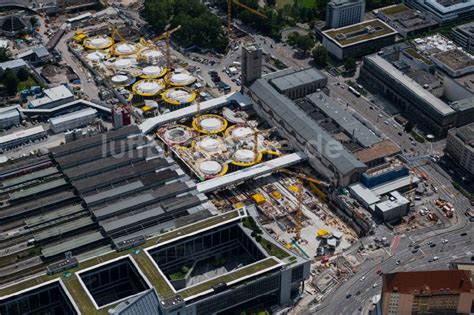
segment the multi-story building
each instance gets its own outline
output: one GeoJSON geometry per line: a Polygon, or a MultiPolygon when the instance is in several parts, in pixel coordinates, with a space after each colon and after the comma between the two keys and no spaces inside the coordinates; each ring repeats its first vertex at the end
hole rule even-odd
{"type": "Polygon", "coordinates": [[[0,109],[0,129],[5,129],[10,127],[14,125],[19,125],[21,116],[17,108],[13,106],[12,107],[8,107],[0,109]]]}
{"type": "Polygon", "coordinates": [[[323,32],[323,44],[331,55],[341,60],[351,57],[357,57],[366,55],[377,51],[383,47],[393,44],[395,41],[395,37],[398,32],[382,21],[377,19],[372,20],[349,26],[336,29],[327,30],[323,32]]]}
{"type": "Polygon", "coordinates": [[[365,9],[365,0],[332,0],[327,4],[326,11],[326,26],[329,28],[338,28],[362,22],[364,17],[365,9]]]}
{"type": "Polygon", "coordinates": [[[449,156],[452,159],[459,165],[472,175],[474,175],[474,123],[471,123],[462,127],[456,128],[449,130],[447,138],[445,151],[449,156]]]}
{"type": "Polygon", "coordinates": [[[242,48],[242,71],[241,69],[242,75],[242,86],[249,84],[253,82],[257,79],[261,77],[262,73],[262,50],[255,45],[250,45],[242,48]]]}
{"type": "Polygon", "coordinates": [[[415,34],[419,33],[436,26],[439,24],[433,17],[431,14],[424,12],[423,13],[418,10],[412,9],[406,6],[402,3],[374,10],[375,15],[380,19],[395,29],[402,37],[406,38],[415,34]]]}
{"type": "Polygon", "coordinates": [[[456,43],[467,51],[472,54],[474,54],[474,21],[469,23],[457,26],[453,28],[451,33],[452,37],[456,43]]]}
{"type": "Polygon", "coordinates": [[[55,133],[59,133],[68,130],[73,129],[84,126],[91,123],[95,120],[98,111],[92,108],[87,108],[78,111],[55,117],[49,119],[50,126],[51,130],[55,133]]]}
{"type": "Polygon", "coordinates": [[[439,23],[444,24],[455,22],[455,21],[472,19],[474,16],[474,1],[454,0],[406,0],[404,3],[410,7],[420,10],[422,12],[427,12],[433,15],[434,17],[439,23]]]}
{"type": "Polygon", "coordinates": [[[304,70],[298,71],[287,76],[283,76],[272,79],[268,82],[280,93],[286,96],[291,99],[295,99],[303,97],[320,89],[327,85],[327,77],[319,71],[313,68],[309,68],[304,70]]]}
{"type": "Polygon", "coordinates": [[[0,151],[7,150],[24,144],[30,141],[35,141],[46,137],[47,136],[46,132],[42,126],[37,126],[35,127],[15,132],[14,133],[5,135],[0,137],[0,151]]]}
{"type": "Polygon", "coordinates": [[[49,109],[74,101],[74,95],[68,87],[64,85],[61,85],[48,89],[43,90],[44,95],[43,97],[31,100],[28,104],[28,108],[33,109],[49,109]]]}
{"type": "Polygon", "coordinates": [[[396,104],[401,110],[402,115],[406,115],[409,119],[423,129],[428,131],[437,137],[442,137],[446,135],[449,129],[474,121],[474,113],[473,108],[474,102],[474,98],[471,97],[448,104],[431,93],[427,88],[429,85],[424,84],[423,86],[418,83],[409,76],[400,71],[396,66],[397,62],[391,62],[380,55],[375,55],[365,56],[361,72],[361,78],[368,81],[374,87],[380,90],[390,99],[396,102],[396,104]]]}
{"type": "Polygon", "coordinates": [[[433,271],[401,272],[386,274],[383,275],[382,297],[380,301],[383,315],[412,314],[431,314],[435,315],[448,314],[468,314],[472,313],[472,302],[474,298],[474,288],[469,270],[437,270],[433,271]]]}

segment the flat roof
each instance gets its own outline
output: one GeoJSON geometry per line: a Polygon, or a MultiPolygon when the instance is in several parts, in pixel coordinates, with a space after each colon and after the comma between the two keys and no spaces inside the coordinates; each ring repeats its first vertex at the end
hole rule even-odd
{"type": "Polygon", "coordinates": [[[18,119],[20,115],[17,109],[16,108],[6,111],[4,111],[0,112],[0,120],[12,118],[18,117],[18,119]]]}
{"type": "MultiPolygon", "coordinates": [[[[193,117],[197,112],[197,105],[193,104],[184,108],[173,111],[165,114],[150,118],[146,119],[143,123],[138,126],[143,133],[146,134],[151,132],[160,126],[167,123],[174,122],[182,118],[189,117],[193,117]]],[[[252,105],[252,102],[250,98],[238,92],[233,92],[223,96],[206,101],[200,103],[200,110],[201,112],[221,107],[235,102],[239,107],[244,107],[252,105]]]]}
{"type": "Polygon", "coordinates": [[[264,175],[269,174],[278,169],[290,166],[301,162],[307,159],[306,155],[302,152],[297,152],[291,154],[285,155],[241,170],[208,180],[197,184],[197,190],[202,193],[210,192],[220,188],[228,186],[232,184],[264,175]]]}
{"type": "Polygon", "coordinates": [[[52,102],[72,97],[74,97],[74,94],[67,87],[63,85],[59,85],[59,86],[48,89],[42,90],[45,95],[45,96],[41,98],[31,100],[29,103],[32,107],[36,107],[52,102]]]}
{"type": "Polygon", "coordinates": [[[396,143],[389,139],[385,139],[369,148],[361,150],[355,153],[356,157],[360,160],[365,163],[381,158],[388,157],[401,153],[401,149],[396,143]]]}
{"type": "Polygon", "coordinates": [[[103,200],[107,200],[116,197],[118,197],[125,194],[145,187],[140,179],[135,180],[137,181],[133,181],[125,185],[120,186],[91,195],[85,196],[83,198],[86,203],[90,207],[96,203],[103,200]]]}
{"type": "Polygon", "coordinates": [[[10,142],[15,141],[19,139],[27,138],[45,133],[45,129],[41,126],[37,126],[31,128],[17,131],[11,134],[8,134],[0,137],[0,145],[6,144],[10,142]]]}
{"type": "Polygon", "coordinates": [[[460,127],[456,129],[456,135],[466,144],[470,144],[468,145],[474,146],[474,122],[461,127],[460,127]]]}
{"type": "Polygon", "coordinates": [[[68,184],[63,178],[59,178],[51,181],[49,181],[33,186],[27,188],[22,190],[13,192],[14,193],[9,194],[9,199],[12,200],[23,198],[28,196],[32,196],[46,191],[58,188],[64,186],[68,184]]]}
{"type": "Polygon", "coordinates": [[[299,71],[283,76],[278,77],[270,80],[270,83],[281,92],[290,89],[300,86],[312,83],[313,82],[321,80],[327,80],[327,77],[322,73],[316,69],[312,68],[299,71]]]}
{"type": "Polygon", "coordinates": [[[333,99],[322,92],[317,92],[307,96],[308,99],[321,111],[327,116],[339,124],[344,131],[356,140],[364,147],[369,147],[383,140],[376,135],[373,131],[356,118],[341,105],[333,99]]]}
{"type": "Polygon", "coordinates": [[[49,167],[44,169],[23,175],[3,180],[0,184],[0,187],[4,188],[14,186],[31,181],[37,179],[41,179],[41,178],[50,176],[59,173],[58,169],[55,167],[49,167]]]}
{"type": "Polygon", "coordinates": [[[44,246],[41,251],[43,256],[47,258],[52,257],[65,252],[73,250],[88,244],[96,242],[106,238],[99,232],[89,232],[85,234],[71,238],[56,244],[44,246]]]}
{"type": "Polygon", "coordinates": [[[349,188],[354,195],[358,197],[358,199],[362,200],[369,206],[374,204],[380,201],[380,199],[373,191],[362,184],[358,183],[350,186],[349,187],[349,188]]]}
{"type": "Polygon", "coordinates": [[[397,31],[382,21],[378,19],[374,19],[372,20],[366,21],[356,24],[336,29],[327,30],[323,32],[323,35],[330,39],[340,47],[345,47],[372,40],[380,38],[397,34],[397,31]],[[369,32],[368,28],[371,28],[369,32]]]}
{"type": "Polygon", "coordinates": [[[419,182],[420,180],[417,176],[413,176],[413,179],[411,179],[412,175],[408,175],[408,176],[396,179],[396,180],[385,183],[371,188],[372,192],[377,195],[380,196],[388,193],[408,186],[411,184],[415,184],[419,182]]]}
{"type": "Polygon", "coordinates": [[[388,199],[379,203],[376,204],[376,206],[379,210],[383,212],[387,212],[391,210],[399,207],[404,205],[408,205],[410,202],[409,200],[399,194],[398,195],[390,194],[395,197],[395,200],[392,200],[388,199]]]}
{"type": "Polygon", "coordinates": [[[471,55],[459,49],[454,49],[443,52],[437,53],[431,57],[438,61],[444,64],[451,69],[455,71],[465,69],[470,72],[474,72],[474,56],[471,55]]]}
{"type": "Polygon", "coordinates": [[[58,225],[50,227],[38,232],[33,233],[33,237],[35,238],[35,241],[42,241],[46,239],[64,234],[76,230],[84,228],[88,226],[94,225],[94,221],[88,216],[78,218],[68,222],[58,225]]]}
{"type": "Polygon", "coordinates": [[[422,99],[426,101],[431,107],[441,114],[446,116],[447,115],[454,114],[455,110],[453,109],[447,104],[432,94],[417,83],[413,80],[398,70],[389,62],[382,57],[376,54],[364,57],[369,60],[378,66],[380,70],[385,72],[388,75],[394,78],[397,82],[405,87],[410,90],[422,99]]]}
{"type": "Polygon", "coordinates": [[[330,133],[325,130],[293,101],[281,94],[269,84],[264,78],[256,80],[251,86],[250,89],[258,99],[266,102],[278,119],[284,121],[287,126],[303,141],[312,145],[319,154],[333,165],[336,171],[342,174],[347,174],[356,170],[365,169],[366,165],[361,162],[338,142],[339,146],[334,146],[335,139],[330,133]],[[333,155],[333,150],[327,149],[330,142],[332,146],[338,153],[333,155]]]}
{"type": "Polygon", "coordinates": [[[75,111],[71,113],[50,118],[49,121],[50,124],[54,125],[62,123],[66,123],[70,121],[74,121],[78,119],[92,115],[97,115],[97,110],[96,110],[92,108],[86,108],[78,111],[75,111]]]}
{"type": "MultiPolygon", "coordinates": [[[[212,228],[216,226],[239,220],[242,216],[240,212],[243,209],[238,209],[229,212],[208,218],[157,236],[149,239],[144,244],[137,247],[142,250],[133,257],[140,269],[156,289],[159,296],[171,296],[174,292],[162,275],[158,271],[148,255],[144,253],[144,249],[149,249],[160,244],[171,242],[177,239],[193,235],[212,228]]],[[[96,313],[102,315],[106,315],[110,306],[100,308],[97,312],[90,298],[77,278],[76,272],[111,260],[120,257],[129,255],[129,251],[118,252],[114,250],[99,256],[80,261],[80,266],[71,270],[72,275],[64,280],[65,285],[82,314],[91,314],[96,313]]],[[[0,288],[0,295],[5,296],[19,292],[33,287],[51,280],[60,278],[64,274],[61,273],[49,276],[45,274],[14,283],[15,284],[0,288]]],[[[98,232],[94,232],[96,238],[98,232]]],[[[63,252],[62,249],[59,253],[63,252]]],[[[74,239],[70,241],[74,242],[74,239]]]]}
{"type": "Polygon", "coordinates": [[[11,60],[0,63],[0,68],[3,70],[11,69],[15,69],[21,67],[25,67],[27,66],[24,60],[22,59],[14,59],[16,60],[11,60]]]}
{"type": "Polygon", "coordinates": [[[30,217],[25,220],[25,224],[31,228],[31,227],[48,223],[50,221],[60,218],[69,216],[87,210],[79,204],[66,207],[55,210],[45,212],[35,216],[30,217]]]}

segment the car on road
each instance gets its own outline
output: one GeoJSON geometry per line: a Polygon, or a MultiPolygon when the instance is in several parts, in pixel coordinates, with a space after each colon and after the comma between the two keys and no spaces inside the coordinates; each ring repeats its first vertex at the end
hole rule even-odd
{"type": "Polygon", "coordinates": [[[416,245],[415,244],[414,249],[419,249],[420,247],[420,245],[416,245]]]}
{"type": "Polygon", "coordinates": [[[397,260],[396,263],[396,265],[400,265],[400,260],[397,260]]]}
{"type": "Polygon", "coordinates": [[[357,291],[355,294],[356,296],[360,295],[361,291],[357,291]]]}
{"type": "Polygon", "coordinates": [[[360,282],[363,282],[366,278],[364,275],[361,279],[360,277],[360,282]]]}
{"type": "Polygon", "coordinates": [[[432,248],[436,246],[436,244],[434,243],[432,244],[430,244],[431,249],[432,248]]]}
{"type": "Polygon", "coordinates": [[[379,118],[383,118],[383,115],[381,114],[378,115],[379,118]]]}
{"type": "Polygon", "coordinates": [[[372,287],[375,288],[378,286],[377,282],[376,284],[375,282],[372,287]]]}
{"type": "Polygon", "coordinates": [[[347,294],[346,297],[348,300],[352,295],[351,294],[347,294]]]}
{"type": "Polygon", "coordinates": [[[442,244],[447,244],[448,243],[448,239],[444,239],[443,241],[442,239],[442,244]]]}
{"type": "Polygon", "coordinates": [[[440,258],[438,256],[434,256],[433,259],[433,261],[436,261],[440,258]]]}
{"type": "Polygon", "coordinates": [[[384,124],[389,125],[389,123],[386,119],[384,122],[384,124]]]}
{"type": "Polygon", "coordinates": [[[412,251],[413,255],[414,254],[418,252],[418,251],[419,250],[415,249],[413,250],[412,251]]]}
{"type": "Polygon", "coordinates": [[[467,234],[468,233],[464,232],[459,235],[461,236],[466,236],[467,234]]]}
{"type": "Polygon", "coordinates": [[[428,240],[427,245],[429,245],[433,244],[433,241],[429,241],[428,240]]]}
{"type": "Polygon", "coordinates": [[[375,108],[372,106],[368,107],[372,110],[375,108]]]}
{"type": "Polygon", "coordinates": [[[411,141],[411,144],[414,146],[416,146],[416,142],[415,141],[411,141]]]}

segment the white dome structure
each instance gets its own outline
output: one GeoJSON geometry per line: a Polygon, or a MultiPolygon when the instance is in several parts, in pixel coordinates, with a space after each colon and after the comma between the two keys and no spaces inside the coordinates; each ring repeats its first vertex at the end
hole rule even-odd
{"type": "Polygon", "coordinates": [[[162,81],[161,80],[153,79],[146,79],[136,82],[133,86],[133,92],[141,96],[155,96],[159,94],[165,87],[162,81]]]}
{"type": "Polygon", "coordinates": [[[164,58],[163,54],[159,51],[155,49],[149,48],[148,48],[141,51],[140,54],[141,59],[144,60],[147,64],[151,64],[153,65],[158,64],[160,60],[164,58]]]}
{"type": "Polygon", "coordinates": [[[102,35],[96,35],[98,36],[93,36],[85,39],[83,43],[84,47],[88,49],[97,50],[102,50],[110,47],[114,44],[114,40],[111,37],[102,35]]]}
{"type": "Polygon", "coordinates": [[[138,46],[132,43],[126,42],[122,42],[115,44],[113,51],[114,51],[114,54],[119,56],[130,55],[136,53],[138,50],[138,46]]]}
{"type": "Polygon", "coordinates": [[[172,86],[179,87],[187,86],[193,84],[196,80],[197,79],[190,74],[186,72],[182,72],[180,73],[171,73],[167,75],[166,80],[168,84],[172,86]]]}
{"type": "Polygon", "coordinates": [[[97,51],[93,52],[92,52],[86,55],[86,59],[93,62],[98,62],[103,60],[106,59],[107,55],[105,52],[97,51]]]}
{"type": "Polygon", "coordinates": [[[115,68],[120,69],[128,69],[133,65],[133,61],[132,59],[124,58],[122,59],[117,59],[114,63],[115,68]]]}
{"type": "Polygon", "coordinates": [[[241,150],[237,150],[233,155],[233,158],[235,162],[249,163],[253,162],[255,159],[255,155],[253,151],[245,149],[239,149],[241,150]]]}
{"type": "Polygon", "coordinates": [[[162,67],[158,66],[148,66],[144,68],[143,67],[141,76],[140,77],[149,79],[158,78],[164,75],[166,71],[162,67]]]}
{"type": "Polygon", "coordinates": [[[223,169],[222,165],[219,162],[212,160],[208,161],[203,161],[199,166],[199,171],[208,176],[215,176],[219,174],[223,169]]]}
{"type": "Polygon", "coordinates": [[[210,152],[217,152],[219,149],[222,143],[223,142],[218,140],[218,139],[210,137],[206,137],[202,139],[197,143],[197,146],[205,151],[210,152]]]}
{"type": "Polygon", "coordinates": [[[170,105],[177,106],[183,105],[187,105],[191,103],[195,100],[197,96],[196,92],[186,88],[179,87],[177,88],[172,88],[167,90],[162,93],[162,98],[164,102],[170,105]]]}

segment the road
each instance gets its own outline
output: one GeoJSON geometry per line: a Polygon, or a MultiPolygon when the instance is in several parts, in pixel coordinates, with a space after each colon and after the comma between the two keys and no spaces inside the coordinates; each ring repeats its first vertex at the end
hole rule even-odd
{"type": "Polygon", "coordinates": [[[378,268],[384,273],[419,270],[424,270],[447,269],[450,261],[465,257],[470,257],[473,253],[472,241],[470,236],[473,231],[474,224],[465,222],[455,232],[451,229],[439,234],[433,231],[436,235],[428,238],[422,233],[412,236],[405,236],[401,237],[398,247],[393,252],[392,256],[375,258],[368,261],[362,265],[360,270],[355,275],[333,292],[325,299],[321,305],[310,310],[317,314],[356,314],[360,313],[360,308],[375,295],[380,294],[382,277],[377,274],[378,268]],[[408,247],[412,240],[421,246],[416,253],[412,253],[413,248],[408,247]],[[437,245],[432,248],[426,244],[430,239],[437,245]],[[442,239],[448,239],[448,244],[441,244],[442,239]],[[434,256],[440,257],[437,261],[430,262],[434,256]],[[460,235],[464,232],[468,233],[465,237],[460,235]],[[346,298],[347,294],[351,294],[351,297],[346,298]],[[361,281],[362,276],[366,279],[361,281]],[[372,285],[377,284],[375,288],[372,285]],[[400,261],[399,265],[396,261],[400,261]]]}

